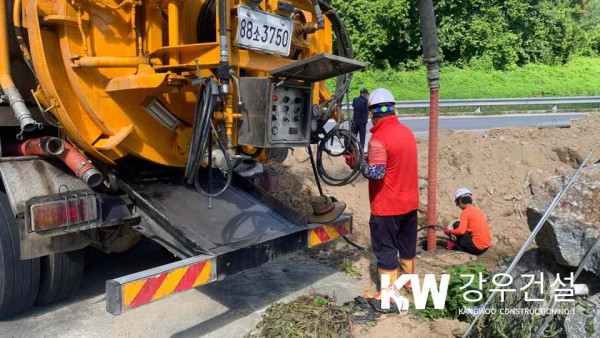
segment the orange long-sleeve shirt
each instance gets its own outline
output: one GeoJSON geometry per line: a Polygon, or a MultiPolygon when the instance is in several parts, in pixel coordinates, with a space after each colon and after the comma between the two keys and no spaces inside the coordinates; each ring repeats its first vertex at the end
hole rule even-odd
{"type": "Polygon", "coordinates": [[[486,217],[482,211],[474,206],[469,204],[461,213],[460,220],[460,224],[458,228],[451,231],[453,235],[459,236],[463,235],[468,231],[471,235],[475,246],[481,250],[488,249],[491,245],[491,235],[486,217]]]}

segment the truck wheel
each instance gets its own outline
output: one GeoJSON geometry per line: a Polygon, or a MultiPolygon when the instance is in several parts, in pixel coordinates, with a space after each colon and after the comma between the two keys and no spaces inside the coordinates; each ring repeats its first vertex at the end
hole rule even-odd
{"type": "Polygon", "coordinates": [[[66,298],[79,289],[83,275],[84,263],[84,249],[69,252],[55,253],[48,256],[42,257],[40,262],[41,268],[41,274],[40,289],[35,304],[38,305],[46,305],[66,298]]]}
{"type": "Polygon", "coordinates": [[[18,226],[7,197],[5,191],[0,191],[0,319],[22,312],[30,308],[33,304],[38,293],[40,278],[40,263],[38,258],[25,260],[20,260],[20,243],[18,226]]]}

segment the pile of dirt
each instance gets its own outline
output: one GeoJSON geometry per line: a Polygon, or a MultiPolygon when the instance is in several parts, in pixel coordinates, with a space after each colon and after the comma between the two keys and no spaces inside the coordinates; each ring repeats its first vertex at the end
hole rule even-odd
{"type": "MultiPolygon", "coordinates": [[[[573,172],[590,150],[596,150],[592,163],[600,157],[600,115],[593,115],[573,122],[571,128],[512,128],[487,130],[482,136],[471,132],[440,131],[438,175],[438,223],[444,226],[459,218],[460,210],[454,205],[453,194],[459,187],[467,187],[473,192],[474,204],[483,210],[489,221],[495,244],[482,258],[492,261],[503,255],[515,254],[529,234],[525,212],[530,200],[551,177],[573,172]]],[[[341,187],[324,186],[325,193],[334,196],[348,205],[347,210],[354,213],[354,230],[359,241],[366,245],[370,242],[368,223],[370,212],[367,180],[361,177],[352,184],[341,187]]],[[[298,149],[283,162],[284,174],[280,180],[293,188],[287,195],[297,197],[316,194],[317,190],[306,150],[298,149]]],[[[417,140],[419,154],[420,202],[420,225],[425,226],[425,214],[427,210],[427,172],[428,138],[421,138],[417,140]]],[[[335,173],[349,172],[342,157],[330,161],[325,167],[335,173]]]]}
{"type": "Polygon", "coordinates": [[[310,176],[308,178],[294,172],[291,165],[273,162],[265,167],[266,170],[272,170],[279,173],[279,184],[277,190],[272,193],[273,196],[281,201],[288,206],[303,213],[308,216],[313,212],[310,202],[313,197],[319,195],[317,190],[312,188],[314,179],[310,176]]]}

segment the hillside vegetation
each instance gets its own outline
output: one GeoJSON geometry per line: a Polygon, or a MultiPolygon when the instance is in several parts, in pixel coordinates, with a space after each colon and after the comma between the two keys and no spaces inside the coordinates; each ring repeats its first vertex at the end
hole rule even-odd
{"type": "MultiPolygon", "coordinates": [[[[600,94],[600,58],[578,57],[565,64],[552,66],[540,64],[531,64],[509,71],[487,70],[480,70],[447,66],[441,68],[441,99],[458,98],[500,98],[523,97],[558,96],[573,96],[596,95],[600,94]]],[[[390,89],[397,100],[411,100],[428,99],[429,95],[424,68],[412,71],[372,70],[356,73],[352,82],[351,97],[357,96],[360,88],[367,88],[371,91],[379,87],[385,87],[390,89]]],[[[329,83],[330,89],[334,90],[335,81],[329,83]]]]}

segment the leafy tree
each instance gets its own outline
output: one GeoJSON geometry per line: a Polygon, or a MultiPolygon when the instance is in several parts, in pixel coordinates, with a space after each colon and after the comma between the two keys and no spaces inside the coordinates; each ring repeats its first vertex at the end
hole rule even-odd
{"type": "Polygon", "coordinates": [[[400,46],[407,46],[411,44],[411,27],[409,18],[410,0],[380,0],[376,1],[368,0],[330,0],[331,4],[342,18],[351,36],[355,48],[355,52],[358,58],[380,67],[384,67],[396,64],[404,60],[406,55],[401,52],[399,54],[400,46]]]}
{"type": "MultiPolygon", "coordinates": [[[[553,64],[566,62],[572,54],[594,45],[586,32],[580,25],[580,20],[587,12],[600,18],[600,7],[595,13],[595,0],[436,0],[435,4],[440,48],[444,62],[460,66],[470,65],[477,68],[509,69],[529,63],[553,64]]],[[[416,0],[330,0],[331,4],[338,10],[349,30],[358,57],[379,67],[398,67],[414,65],[421,55],[419,20],[416,0]]]]}

